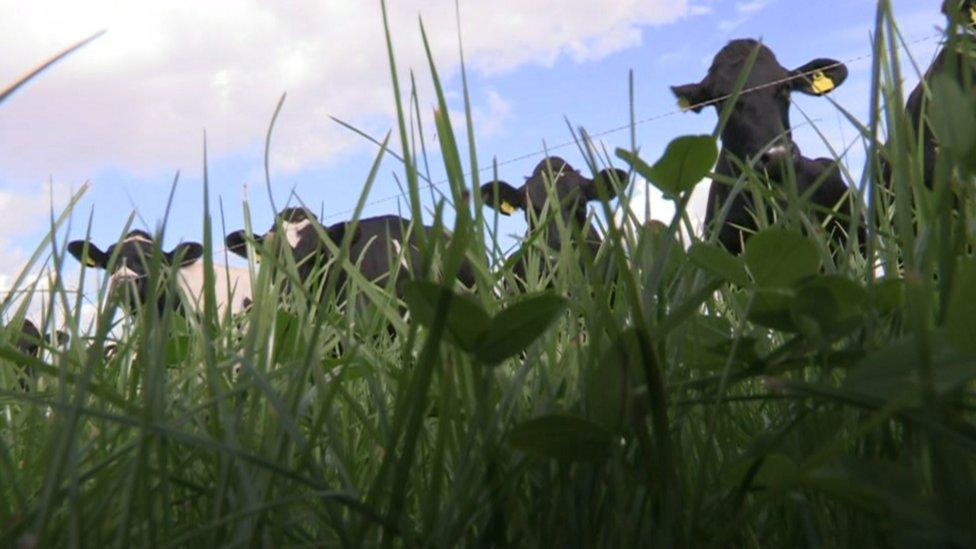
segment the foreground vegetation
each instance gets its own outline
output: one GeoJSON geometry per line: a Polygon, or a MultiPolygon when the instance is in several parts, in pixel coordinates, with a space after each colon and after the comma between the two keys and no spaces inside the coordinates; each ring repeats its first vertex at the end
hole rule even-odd
{"type": "MultiPolygon", "coordinates": [[[[255,268],[254,307],[245,318],[217,317],[212,306],[187,317],[151,309],[129,318],[98,288],[84,288],[85,277],[54,281],[49,310],[66,310],[71,344],[33,359],[16,353],[7,330],[0,371],[0,545],[262,545],[799,546],[973,545],[972,494],[976,493],[974,395],[976,360],[976,262],[968,254],[973,241],[976,110],[972,98],[948,80],[933,85],[933,96],[955,115],[932,120],[942,151],[933,191],[924,186],[917,141],[901,108],[899,37],[883,1],[878,12],[871,119],[859,125],[869,154],[859,182],[869,224],[867,242],[833,255],[800,196],[766,186],[757,173],[729,182],[769,203],[778,213],[737,259],[706,240],[685,249],[675,238],[690,223],[684,211],[692,188],[715,159],[715,137],[679,138],[658,163],[640,161],[634,151],[596,151],[580,131],[580,151],[594,167],[626,161],[673,197],[679,209],[674,219],[624,232],[610,225],[598,257],[581,257],[569,246],[554,254],[530,252],[550,269],[528,268],[528,292],[517,291],[476,192],[473,207],[456,207],[451,237],[425,242],[425,263],[405,294],[406,321],[390,292],[359,280],[341,251],[333,266],[350,272],[349,306],[309,295],[335,288],[302,288],[293,262],[266,260],[255,268]],[[436,283],[451,278],[464,256],[477,265],[480,290],[470,293],[436,283]],[[81,296],[66,290],[78,285],[107,302],[90,327],[82,321],[81,296]],[[29,392],[20,390],[16,364],[29,365],[36,373],[29,392]],[[882,156],[895,173],[891,192],[878,182],[882,156]],[[890,138],[887,150],[877,145],[885,127],[890,138]],[[103,351],[109,339],[119,345],[110,357],[103,351]]],[[[465,205],[465,189],[479,188],[478,158],[458,149],[448,116],[438,116],[436,129],[451,191],[433,215],[439,221],[448,204],[465,205]]],[[[416,102],[403,104],[391,46],[391,71],[399,116],[398,139],[414,218],[421,218],[422,151],[412,150],[416,102]]],[[[64,244],[51,240],[37,251],[63,273],[64,244]]],[[[215,226],[209,215],[203,220],[205,247],[214,251],[215,226]]],[[[364,186],[361,209],[388,145],[388,137],[364,186]]],[[[25,304],[7,298],[5,316],[23,316],[25,304]]],[[[170,283],[158,263],[151,276],[161,288],[170,283]]],[[[448,112],[431,59],[441,114],[448,112]]]]}

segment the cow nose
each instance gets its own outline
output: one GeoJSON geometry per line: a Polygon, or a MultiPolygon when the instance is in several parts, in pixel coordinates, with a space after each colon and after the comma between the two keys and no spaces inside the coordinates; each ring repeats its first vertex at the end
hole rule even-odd
{"type": "Polygon", "coordinates": [[[775,145],[766,150],[760,157],[760,163],[762,167],[769,167],[779,165],[787,161],[792,158],[792,150],[789,145],[779,144],[780,145],[775,145]]]}

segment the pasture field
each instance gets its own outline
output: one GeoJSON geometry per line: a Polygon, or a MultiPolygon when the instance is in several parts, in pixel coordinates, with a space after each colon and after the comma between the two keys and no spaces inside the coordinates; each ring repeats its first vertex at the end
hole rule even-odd
{"type": "MultiPolygon", "coordinates": [[[[677,238],[693,229],[685,208],[692,188],[713,169],[719,135],[680,137],[665,151],[599,149],[582,130],[572,130],[591,173],[611,164],[638,173],[669,194],[678,207],[674,218],[626,229],[605,223],[605,241],[595,257],[569,245],[549,252],[530,234],[526,289],[514,284],[491,210],[481,204],[484,160],[456,145],[458,131],[473,139],[470,108],[462,128],[437,115],[437,156],[414,136],[419,107],[389,55],[399,125],[378,143],[377,161],[363,187],[360,210],[393,142],[414,219],[425,217],[441,230],[422,240],[423,259],[401,302],[356,274],[342,242],[329,269],[345,269],[350,278],[345,300],[333,299],[335,276],[323,286],[303,285],[294,263],[270,251],[253,267],[255,292],[250,312],[237,317],[216,314],[212,261],[223,261],[220,210],[203,189],[205,266],[210,280],[200,315],[178,315],[170,307],[125,315],[104,284],[93,288],[58,238],[43,242],[13,290],[30,294],[38,289],[27,274],[51,266],[50,292],[2,302],[6,319],[20,318],[31,300],[61,312],[72,342],[26,358],[12,344],[18,332],[6,329],[0,347],[0,546],[308,546],[769,547],[976,546],[976,260],[971,256],[976,237],[976,104],[971,93],[947,78],[931,82],[932,124],[940,145],[933,189],[925,188],[919,143],[903,109],[901,37],[882,0],[875,29],[873,117],[856,123],[868,153],[864,166],[843,168],[865,214],[845,221],[852,235],[866,223],[866,243],[829,244],[804,197],[752,170],[730,184],[773,210],[740,257],[697,235],[687,247],[677,238]],[[424,158],[442,158],[450,180],[433,212],[425,210],[424,158]],[[464,257],[474,264],[479,288],[472,292],[438,282],[453,279],[464,257]],[[88,319],[78,287],[106,304],[88,319]],[[25,392],[18,382],[25,366],[34,371],[25,392]],[[891,168],[890,188],[882,183],[883,164],[891,168]]],[[[173,282],[156,257],[148,280],[162,291],[173,282]]],[[[428,69],[443,113],[448,112],[433,58],[428,69]]],[[[51,220],[53,236],[72,218],[70,209],[51,220]]],[[[613,219],[610,206],[601,205],[601,218],[613,219]]]]}

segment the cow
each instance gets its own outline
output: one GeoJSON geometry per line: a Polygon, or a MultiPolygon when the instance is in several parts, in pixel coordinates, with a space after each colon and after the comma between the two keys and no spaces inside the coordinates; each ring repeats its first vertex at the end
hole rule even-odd
{"type": "MultiPolygon", "coordinates": [[[[932,187],[936,162],[937,144],[936,139],[929,124],[924,122],[925,107],[931,103],[926,95],[927,86],[939,75],[948,73],[963,89],[967,89],[966,79],[976,78],[976,59],[966,52],[976,48],[976,0],[944,0],[942,10],[950,24],[950,28],[955,28],[958,32],[941,49],[921,80],[909,95],[905,109],[914,130],[916,138],[921,139],[923,162],[922,166],[924,182],[928,189],[932,187]],[[950,45],[963,48],[967,51],[951,52],[950,45]],[[957,60],[955,65],[950,61],[957,60]]],[[[884,182],[890,186],[891,182],[890,164],[885,163],[884,182]]]]}
{"type": "MultiPolygon", "coordinates": [[[[295,262],[300,279],[307,284],[323,283],[326,272],[324,268],[333,258],[332,250],[322,237],[328,238],[336,247],[340,246],[353,224],[347,221],[339,222],[327,227],[322,225],[315,214],[303,207],[290,207],[282,210],[267,232],[262,235],[252,234],[239,230],[229,234],[225,239],[226,249],[244,258],[249,258],[249,242],[253,243],[253,250],[258,254],[279,242],[289,250],[295,262]]],[[[366,280],[379,285],[388,284],[391,273],[395,274],[394,286],[398,297],[402,297],[405,283],[412,277],[413,271],[421,265],[422,258],[418,243],[417,231],[422,231],[429,236],[433,235],[434,228],[417,224],[410,230],[411,221],[393,214],[359,220],[355,225],[355,231],[350,237],[348,258],[366,280]]],[[[473,288],[475,281],[472,266],[465,260],[457,275],[457,280],[467,288],[473,288]]],[[[344,269],[338,269],[335,287],[343,292],[348,277],[344,269]]],[[[322,294],[322,300],[336,297],[322,294]]]]}
{"type": "MultiPolygon", "coordinates": [[[[609,200],[616,198],[617,190],[615,184],[625,186],[628,180],[628,173],[619,169],[604,169],[597,173],[595,179],[587,178],[562,158],[553,156],[540,161],[521,187],[516,188],[504,181],[493,181],[482,185],[480,192],[483,204],[508,217],[519,210],[524,211],[529,234],[537,231],[544,231],[544,241],[548,249],[559,252],[563,244],[559,225],[551,218],[545,227],[540,226],[547,206],[550,186],[553,191],[553,205],[565,226],[574,238],[568,245],[586,248],[591,258],[595,257],[603,238],[588,219],[587,203],[603,198],[609,200]]],[[[526,259],[524,255],[514,266],[514,273],[523,282],[526,272],[526,259]]]]}
{"type": "MultiPolygon", "coordinates": [[[[58,330],[51,334],[42,335],[36,324],[29,319],[25,319],[11,343],[16,350],[26,357],[39,358],[42,347],[46,342],[51,348],[66,346],[71,337],[65,332],[58,330]]],[[[33,369],[29,367],[23,368],[23,375],[18,382],[23,390],[29,390],[28,379],[33,378],[33,369]]]]}
{"type": "MultiPolygon", "coordinates": [[[[196,242],[182,243],[165,253],[149,234],[140,230],[132,230],[120,241],[111,245],[104,251],[90,241],[78,240],[68,243],[68,252],[87,267],[105,270],[111,273],[109,293],[122,299],[122,303],[130,310],[137,310],[154,297],[160,310],[168,303],[178,307],[182,312],[198,312],[202,310],[205,277],[203,261],[204,247],[196,242]],[[161,261],[161,275],[166,276],[170,271],[178,277],[176,286],[180,291],[178,296],[169,296],[155,288],[150,287],[150,267],[155,256],[161,261]]],[[[252,299],[250,272],[246,269],[214,264],[214,290],[217,303],[217,315],[241,313],[249,307],[252,299]]]]}
{"type": "MultiPolygon", "coordinates": [[[[701,82],[671,87],[683,109],[699,112],[706,106],[713,105],[718,113],[722,112],[750,58],[755,55],[753,64],[721,135],[722,149],[714,172],[735,179],[741,175],[740,163],[752,163],[758,170],[765,170],[774,184],[786,180],[790,171],[795,173],[798,193],[802,196],[813,189],[809,200],[820,208],[831,210],[837,207],[840,216],[832,216],[826,229],[842,242],[846,237],[844,221],[851,219],[855,199],[844,182],[836,162],[827,158],[810,159],[803,156],[792,137],[789,115],[792,91],[820,97],[832,91],[846,80],[848,72],[844,64],[830,59],[817,59],[793,70],[784,69],[770,49],[756,40],[741,39],[732,41],[717,53],[706,76],[701,82]]],[[[757,229],[750,198],[741,193],[730,198],[732,188],[726,184],[713,180],[709,190],[705,223],[707,232],[718,231],[718,241],[732,253],[741,254],[746,238],[757,229]],[[732,202],[722,227],[713,227],[716,216],[731,198],[732,202]]],[[[817,217],[822,221],[827,215],[820,212],[817,217]]],[[[864,243],[863,230],[858,233],[864,243]]]]}

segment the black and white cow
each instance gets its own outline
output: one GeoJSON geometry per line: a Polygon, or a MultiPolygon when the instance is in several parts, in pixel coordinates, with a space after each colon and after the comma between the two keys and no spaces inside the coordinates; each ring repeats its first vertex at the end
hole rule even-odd
{"type": "MultiPolygon", "coordinates": [[[[615,185],[626,186],[628,179],[627,172],[617,169],[605,169],[597,173],[595,179],[587,178],[560,157],[549,157],[538,164],[522,186],[517,189],[505,181],[493,181],[482,186],[480,190],[483,203],[508,217],[518,210],[524,211],[529,233],[543,229],[547,247],[555,252],[562,248],[562,239],[559,225],[550,217],[545,228],[538,225],[543,221],[549,195],[549,188],[553,189],[553,203],[564,225],[575,238],[571,245],[586,247],[593,258],[602,243],[602,237],[588,219],[587,203],[604,197],[609,200],[616,197],[617,191],[615,185]]],[[[526,266],[524,260],[516,263],[514,267],[517,277],[524,279],[526,266]]]]}
{"type": "MultiPolygon", "coordinates": [[[[413,269],[419,268],[422,260],[415,231],[423,231],[430,236],[434,228],[421,225],[410,228],[410,220],[392,214],[359,220],[350,241],[348,259],[359,271],[365,279],[381,286],[387,284],[392,271],[396,273],[395,285],[398,296],[402,296],[403,284],[411,278],[413,269]]],[[[226,248],[233,253],[248,258],[248,240],[255,244],[254,251],[258,253],[269,246],[282,245],[289,249],[297,266],[299,275],[305,283],[318,273],[325,275],[324,267],[332,260],[332,252],[322,237],[326,236],[336,247],[340,246],[352,224],[345,221],[326,227],[320,224],[316,216],[305,208],[295,207],[281,210],[276,221],[264,235],[253,234],[249,236],[242,230],[231,233],[225,239],[226,248]],[[283,238],[284,242],[274,244],[283,238]]],[[[471,289],[475,282],[471,264],[464,262],[456,278],[465,286],[471,289]]],[[[342,289],[347,278],[346,271],[340,269],[337,273],[336,287],[342,289]]],[[[331,297],[323,295],[323,300],[331,297]]]]}
{"type": "MultiPolygon", "coordinates": [[[[976,0],[945,0],[942,6],[942,11],[950,22],[950,26],[958,32],[943,46],[919,83],[912,91],[906,103],[906,111],[916,133],[916,137],[922,139],[923,167],[923,175],[926,186],[931,187],[933,182],[937,148],[936,139],[928,123],[923,124],[925,109],[932,104],[926,93],[928,84],[938,75],[948,74],[966,90],[966,78],[976,80],[976,26],[976,0]],[[959,51],[954,52],[950,50],[950,44],[956,46],[959,51]]],[[[890,184],[890,173],[885,173],[885,182],[890,184]]],[[[886,171],[891,167],[886,165],[886,171]]]]}
{"type": "MultiPolygon", "coordinates": [[[[130,232],[120,242],[110,245],[104,252],[92,242],[79,240],[68,243],[68,252],[88,267],[102,269],[111,273],[109,294],[120,296],[128,307],[136,308],[154,297],[158,306],[162,307],[168,301],[165,293],[149,287],[150,277],[149,269],[154,257],[158,257],[165,271],[172,271],[178,278],[176,287],[180,290],[180,295],[169,299],[169,303],[182,306],[185,311],[202,311],[204,284],[203,245],[193,242],[180,244],[168,252],[163,252],[152,236],[143,231],[135,230],[130,232]]],[[[214,264],[215,292],[219,316],[229,309],[232,314],[246,310],[251,302],[251,284],[250,273],[246,269],[214,264]]]]}
{"type": "Polygon", "coordinates": [[[69,334],[60,330],[55,331],[53,334],[46,334],[43,336],[35,323],[28,319],[25,319],[20,330],[20,334],[15,343],[15,347],[24,355],[35,357],[39,357],[42,344],[46,342],[53,346],[59,347],[67,344],[70,339],[69,334]]]}
{"type": "MultiPolygon", "coordinates": [[[[65,332],[58,330],[50,334],[42,334],[35,323],[26,318],[11,341],[12,346],[24,356],[36,358],[40,357],[42,347],[46,345],[52,348],[64,347],[69,342],[70,336],[65,332]]],[[[21,377],[19,381],[20,387],[25,390],[29,390],[28,379],[33,377],[33,368],[21,366],[21,377]]]]}
{"type": "MultiPolygon", "coordinates": [[[[792,91],[817,96],[827,94],[845,81],[848,71],[842,63],[829,59],[817,59],[793,70],[784,69],[769,48],[754,39],[733,40],[716,55],[706,76],[701,82],[671,87],[682,106],[699,113],[706,105],[714,106],[720,114],[753,53],[756,57],[721,135],[722,149],[716,169],[717,174],[736,178],[742,173],[735,161],[743,163],[753,162],[757,170],[766,170],[773,182],[783,182],[791,167],[795,173],[798,193],[802,195],[818,184],[810,198],[812,203],[822,208],[831,209],[838,207],[839,217],[833,217],[827,229],[840,239],[846,238],[845,227],[852,211],[853,201],[836,163],[829,158],[810,159],[802,156],[792,137],[789,114],[792,91]]],[[[723,227],[712,227],[716,215],[730,198],[732,187],[713,181],[709,190],[706,217],[706,231],[719,230],[719,242],[734,254],[742,251],[744,241],[756,228],[751,199],[742,193],[735,195],[723,227]]]]}

